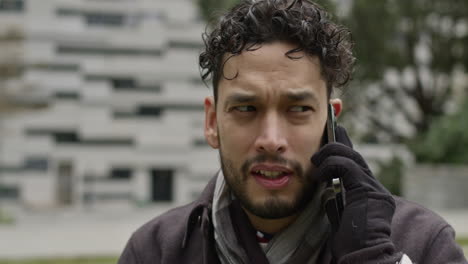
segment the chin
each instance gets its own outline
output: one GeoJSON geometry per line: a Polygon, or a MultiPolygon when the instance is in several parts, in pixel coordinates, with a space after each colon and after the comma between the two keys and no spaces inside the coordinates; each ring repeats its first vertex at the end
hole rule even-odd
{"type": "Polygon", "coordinates": [[[269,195],[262,197],[258,197],[255,199],[245,199],[245,197],[238,197],[243,207],[249,211],[252,214],[265,219],[278,219],[288,217],[294,215],[302,209],[301,202],[297,201],[297,197],[293,198],[289,197],[282,197],[275,195],[269,195]]]}

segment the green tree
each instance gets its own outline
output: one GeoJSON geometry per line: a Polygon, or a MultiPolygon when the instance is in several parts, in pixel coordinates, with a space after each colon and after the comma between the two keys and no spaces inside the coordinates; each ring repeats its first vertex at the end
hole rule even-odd
{"type": "Polygon", "coordinates": [[[404,174],[405,166],[404,162],[398,157],[394,157],[390,160],[385,162],[383,161],[378,162],[379,170],[377,174],[377,177],[382,184],[394,195],[402,195],[401,185],[402,187],[402,179],[404,174]]]}
{"type": "Polygon", "coordinates": [[[240,0],[197,0],[198,5],[202,16],[205,20],[209,21],[212,19],[219,17],[222,12],[224,12],[235,5],[236,4],[240,2],[240,0]]]}
{"type": "Polygon", "coordinates": [[[13,28],[8,30],[3,34],[0,35],[0,104],[0,116],[6,113],[17,110],[18,106],[13,102],[10,99],[5,92],[5,82],[11,79],[18,78],[22,73],[22,66],[20,52],[20,48],[22,44],[24,37],[22,33],[18,30],[13,28]]]}
{"type": "MultiPolygon", "coordinates": [[[[197,0],[198,5],[202,16],[206,21],[210,21],[219,17],[223,13],[235,5],[241,2],[241,0],[197,0]]],[[[327,10],[335,11],[335,5],[333,0],[320,0],[314,1],[324,6],[327,10]]]]}
{"type": "MultiPolygon", "coordinates": [[[[366,141],[379,141],[404,142],[427,131],[433,120],[448,113],[451,105],[454,101],[453,91],[457,86],[457,78],[465,74],[468,68],[468,1],[464,0],[355,0],[351,1],[333,0],[322,0],[317,2],[333,13],[339,13],[341,22],[350,28],[355,44],[355,53],[357,58],[356,71],[350,88],[344,90],[345,110],[340,122],[345,122],[351,132],[360,128],[366,141]]],[[[202,14],[207,18],[216,11],[214,18],[229,7],[241,1],[237,0],[198,0],[202,14]]],[[[468,83],[458,83],[458,90],[467,89],[468,83]]]]}
{"type": "Polygon", "coordinates": [[[464,102],[456,113],[438,118],[433,122],[427,132],[423,134],[418,138],[411,142],[410,147],[414,154],[418,162],[439,163],[464,164],[468,164],[468,123],[466,118],[468,115],[468,95],[464,102]]]}
{"type": "MultiPolygon", "coordinates": [[[[1,34],[0,35],[0,150],[4,142],[2,141],[7,139],[2,135],[3,129],[3,117],[8,114],[22,109],[19,105],[11,101],[8,97],[6,93],[5,83],[10,79],[19,77],[22,71],[21,59],[18,52],[24,37],[21,32],[15,29],[10,29],[1,34]]],[[[4,197],[12,193],[12,188],[3,182],[2,171],[0,171],[0,201],[4,197]]],[[[0,223],[12,223],[13,219],[0,207],[0,223]]],[[[0,168],[4,165],[0,162],[0,168]]]]}
{"type": "MultiPolygon", "coordinates": [[[[350,28],[353,34],[357,59],[357,67],[353,86],[348,95],[360,111],[357,116],[365,117],[359,121],[365,122],[370,136],[391,141],[400,141],[411,138],[428,130],[433,120],[447,113],[452,99],[457,77],[465,74],[468,67],[468,0],[379,0],[354,0],[345,22],[350,28]]],[[[459,89],[467,89],[467,83],[460,84],[459,89]]]]}

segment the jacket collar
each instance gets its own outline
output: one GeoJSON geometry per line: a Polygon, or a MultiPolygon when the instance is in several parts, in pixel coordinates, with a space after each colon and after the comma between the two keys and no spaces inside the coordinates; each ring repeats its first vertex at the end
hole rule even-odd
{"type": "MultiPolygon", "coordinates": [[[[212,229],[211,218],[211,213],[214,193],[215,189],[216,181],[218,173],[216,173],[214,177],[210,180],[206,186],[198,199],[191,203],[191,207],[188,219],[187,217],[185,232],[182,244],[182,250],[186,247],[192,233],[195,228],[201,228],[204,236],[205,236],[204,243],[208,240],[210,240],[210,229],[212,229]]],[[[329,240],[326,247],[325,246],[320,254],[318,263],[332,263],[331,248],[331,241],[329,240]]],[[[203,263],[219,263],[219,261],[208,261],[204,260],[203,263]]],[[[204,250],[205,252],[210,245],[203,244],[204,250]]],[[[202,253],[205,255],[211,255],[204,252],[202,253]]],[[[204,256],[204,259],[210,257],[208,256],[204,256]]]]}
{"type": "MultiPolygon", "coordinates": [[[[185,232],[182,244],[182,248],[185,248],[192,232],[194,228],[198,225],[205,229],[211,226],[211,213],[214,191],[216,183],[216,177],[218,173],[209,181],[207,185],[204,189],[199,198],[192,203],[192,208],[189,213],[189,217],[187,218],[185,232]]],[[[209,230],[204,230],[205,233],[209,230]]]]}

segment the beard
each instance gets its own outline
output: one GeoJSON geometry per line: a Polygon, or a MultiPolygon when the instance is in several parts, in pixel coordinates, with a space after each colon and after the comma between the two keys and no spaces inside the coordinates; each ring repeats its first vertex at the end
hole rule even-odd
{"type": "Polygon", "coordinates": [[[226,183],[232,192],[239,201],[243,207],[251,213],[261,218],[268,219],[278,219],[294,215],[304,209],[312,198],[318,188],[318,182],[311,177],[311,170],[305,171],[298,162],[289,160],[277,155],[262,154],[247,160],[242,164],[241,168],[235,168],[234,163],[224,155],[221,147],[219,153],[220,155],[221,167],[226,183]],[[272,190],[262,202],[255,202],[253,195],[248,193],[247,188],[247,183],[248,177],[252,177],[249,172],[250,165],[267,161],[272,162],[292,168],[295,176],[299,182],[301,187],[297,192],[290,194],[292,199],[284,200],[272,190]]]}

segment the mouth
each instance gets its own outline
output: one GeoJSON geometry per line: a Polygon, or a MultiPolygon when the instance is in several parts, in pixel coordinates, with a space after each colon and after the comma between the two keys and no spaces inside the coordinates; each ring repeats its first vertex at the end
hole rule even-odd
{"type": "Polygon", "coordinates": [[[267,189],[275,189],[275,190],[284,188],[288,185],[293,175],[293,171],[286,167],[277,165],[267,164],[260,164],[252,167],[251,174],[259,185],[267,189]]]}

